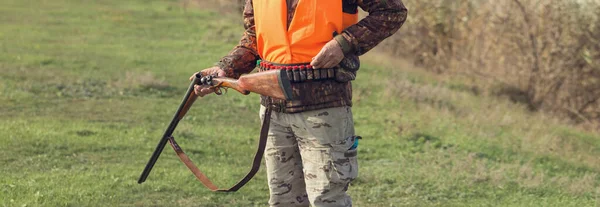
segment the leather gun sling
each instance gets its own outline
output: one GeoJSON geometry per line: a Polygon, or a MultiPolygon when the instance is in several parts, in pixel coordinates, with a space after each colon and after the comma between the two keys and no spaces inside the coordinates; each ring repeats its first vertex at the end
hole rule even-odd
{"type": "Polygon", "coordinates": [[[236,184],[230,188],[226,189],[220,189],[210,181],[208,177],[202,173],[198,167],[196,167],[190,159],[183,151],[172,136],[169,139],[170,144],[180,159],[192,172],[201,183],[205,186],[212,191],[219,192],[235,192],[247,183],[258,172],[264,152],[266,144],[267,138],[270,122],[272,107],[268,106],[270,107],[266,107],[265,114],[261,128],[258,148],[253,161],[252,166],[250,170],[245,177],[236,184]]]}

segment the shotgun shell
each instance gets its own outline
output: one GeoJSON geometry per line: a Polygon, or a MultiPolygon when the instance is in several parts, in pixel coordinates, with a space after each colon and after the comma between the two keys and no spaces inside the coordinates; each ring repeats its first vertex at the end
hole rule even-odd
{"type": "Polygon", "coordinates": [[[322,78],[321,70],[320,69],[316,69],[311,67],[310,71],[311,69],[313,72],[314,80],[321,80],[322,78]]]}
{"type": "Polygon", "coordinates": [[[333,68],[328,68],[327,71],[327,75],[328,79],[332,79],[335,78],[335,72],[333,68]]]}
{"type": "Polygon", "coordinates": [[[300,66],[301,70],[302,70],[306,71],[306,80],[314,80],[314,76],[313,71],[312,69],[304,69],[304,66],[300,66]]]}
{"type": "Polygon", "coordinates": [[[300,74],[298,70],[290,70],[293,71],[293,81],[295,82],[299,82],[300,80],[300,74]]]}
{"type": "Polygon", "coordinates": [[[291,80],[289,81],[293,82],[293,77],[294,79],[293,75],[293,71],[291,70],[285,70],[286,74],[287,74],[288,80],[291,80]]]}
{"type": "Polygon", "coordinates": [[[306,81],[307,77],[306,70],[297,70],[299,71],[300,81],[302,82],[306,81]]]}

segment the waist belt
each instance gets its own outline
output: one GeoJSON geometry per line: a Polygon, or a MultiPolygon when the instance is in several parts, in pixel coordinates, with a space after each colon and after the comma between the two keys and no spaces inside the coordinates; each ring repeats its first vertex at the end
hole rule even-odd
{"type": "Polygon", "coordinates": [[[293,83],[310,81],[329,80],[334,79],[338,68],[313,68],[311,64],[306,63],[300,64],[281,64],[258,60],[257,65],[260,71],[273,70],[283,70],[287,76],[289,80],[293,83]]]}

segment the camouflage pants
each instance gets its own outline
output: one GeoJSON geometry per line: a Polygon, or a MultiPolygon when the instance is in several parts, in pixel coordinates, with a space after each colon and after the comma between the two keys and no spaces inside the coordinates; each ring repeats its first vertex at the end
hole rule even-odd
{"type": "MultiPolygon", "coordinates": [[[[356,149],[350,150],[355,138],[351,107],[337,107],[291,114],[272,112],[270,126],[265,155],[268,183],[270,191],[269,206],[313,206],[323,207],[352,206],[351,198],[346,192],[351,181],[358,176],[358,167],[356,149]]],[[[260,115],[263,120],[265,107],[261,106],[260,115]]]]}

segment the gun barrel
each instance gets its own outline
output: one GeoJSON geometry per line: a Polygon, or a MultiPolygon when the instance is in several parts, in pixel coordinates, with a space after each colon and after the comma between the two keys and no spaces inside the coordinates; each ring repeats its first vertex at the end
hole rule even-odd
{"type": "Polygon", "coordinates": [[[200,77],[195,77],[188,89],[182,101],[169,125],[155,149],[153,153],[138,180],[139,184],[143,183],[149,175],[153,167],[157,161],[169,138],[171,137],[174,130],[179,122],[183,117],[193,102],[197,97],[193,94],[194,90],[194,85],[200,81],[200,77]]]}

